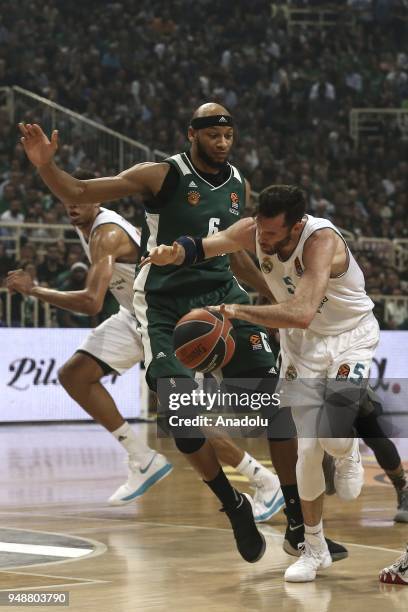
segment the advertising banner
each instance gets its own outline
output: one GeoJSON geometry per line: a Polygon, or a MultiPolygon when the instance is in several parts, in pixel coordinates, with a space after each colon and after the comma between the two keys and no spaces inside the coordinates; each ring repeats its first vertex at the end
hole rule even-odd
{"type": "MultiPolygon", "coordinates": [[[[41,421],[58,421],[90,419],[89,415],[71,399],[59,383],[57,373],[66,360],[73,354],[90,330],[81,328],[1,328],[0,333],[0,422],[41,421]]],[[[141,413],[140,390],[140,369],[138,365],[121,376],[113,374],[103,378],[102,382],[113,397],[125,418],[137,418],[141,413]]]]}

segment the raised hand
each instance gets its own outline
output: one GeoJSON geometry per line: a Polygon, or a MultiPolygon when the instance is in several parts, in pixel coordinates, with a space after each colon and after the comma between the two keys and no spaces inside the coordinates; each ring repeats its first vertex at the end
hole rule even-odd
{"type": "Polygon", "coordinates": [[[16,292],[24,294],[30,294],[34,286],[34,284],[31,277],[28,273],[21,269],[9,271],[6,280],[6,286],[10,293],[16,292]]]}
{"type": "Polygon", "coordinates": [[[19,123],[18,126],[22,135],[21,142],[30,161],[37,167],[47,165],[53,158],[58,147],[58,130],[53,130],[50,141],[38,124],[29,124],[19,123]]]}
{"type": "Polygon", "coordinates": [[[175,241],[172,246],[162,245],[155,247],[150,251],[148,256],[141,259],[140,267],[144,267],[148,264],[152,264],[162,266],[171,264],[176,265],[180,265],[184,262],[185,254],[184,247],[175,241]]]}

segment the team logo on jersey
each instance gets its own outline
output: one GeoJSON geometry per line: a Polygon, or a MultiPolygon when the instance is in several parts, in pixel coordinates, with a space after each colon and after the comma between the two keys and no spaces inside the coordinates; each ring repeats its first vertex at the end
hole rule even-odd
{"type": "Polygon", "coordinates": [[[350,365],[348,364],[341,364],[339,368],[336,376],[336,380],[347,380],[348,377],[350,372],[350,365]]]}
{"type": "Polygon", "coordinates": [[[285,374],[285,378],[287,381],[291,381],[296,380],[298,375],[295,366],[292,364],[290,364],[287,368],[285,374]]]}
{"type": "Polygon", "coordinates": [[[238,208],[239,204],[239,197],[237,193],[236,192],[232,192],[230,195],[230,197],[233,209],[234,208],[238,208]]]}
{"type": "Polygon", "coordinates": [[[231,202],[231,206],[229,210],[229,212],[233,214],[238,216],[239,214],[239,197],[237,193],[233,192],[230,195],[231,202]]]}
{"type": "Polygon", "coordinates": [[[268,274],[273,271],[273,265],[272,260],[268,257],[264,257],[260,265],[261,269],[263,273],[268,274]]]}
{"type": "Polygon", "coordinates": [[[249,337],[249,339],[253,350],[258,350],[262,349],[262,340],[259,334],[254,334],[249,337]]]}
{"type": "Polygon", "coordinates": [[[300,261],[298,257],[296,257],[294,263],[295,267],[296,275],[300,277],[303,275],[303,269],[301,265],[300,261]]]}
{"type": "Polygon", "coordinates": [[[188,203],[193,206],[197,206],[199,203],[201,195],[200,194],[198,191],[193,190],[188,192],[188,203]]]}

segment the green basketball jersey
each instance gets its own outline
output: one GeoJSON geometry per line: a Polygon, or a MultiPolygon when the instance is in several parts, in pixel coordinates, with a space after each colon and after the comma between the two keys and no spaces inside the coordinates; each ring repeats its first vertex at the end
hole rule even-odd
{"type": "MultiPolygon", "coordinates": [[[[228,228],[240,218],[245,207],[245,179],[235,166],[229,165],[230,172],[224,183],[215,187],[203,178],[194,168],[188,156],[183,152],[165,160],[177,169],[179,179],[177,188],[163,208],[157,209],[146,207],[145,224],[142,230],[142,250],[150,251],[153,247],[163,244],[171,245],[180,235],[188,235],[202,238],[228,228]]],[[[175,291],[179,294],[194,295],[208,292],[231,280],[233,276],[230,267],[229,256],[221,255],[189,267],[177,266],[162,266],[148,265],[140,271],[135,282],[135,290],[161,293],[175,291]]]]}

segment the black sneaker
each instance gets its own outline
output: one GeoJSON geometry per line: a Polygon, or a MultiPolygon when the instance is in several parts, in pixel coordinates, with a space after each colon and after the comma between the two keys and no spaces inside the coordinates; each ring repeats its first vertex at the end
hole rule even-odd
{"type": "Polygon", "coordinates": [[[229,518],[233,531],[238,550],[244,560],[250,563],[256,562],[262,558],[265,552],[266,546],[265,538],[258,530],[256,526],[253,514],[250,495],[240,493],[241,501],[237,507],[231,510],[221,509],[229,518]]]}
{"type": "Polygon", "coordinates": [[[398,499],[398,507],[397,512],[394,518],[394,522],[404,523],[408,523],[408,488],[404,488],[404,489],[397,491],[398,499]]]}
{"type": "MultiPolygon", "coordinates": [[[[298,546],[300,544],[304,541],[304,525],[302,524],[293,526],[288,523],[286,530],[283,546],[283,550],[288,554],[292,556],[300,557],[301,552],[298,546]]],[[[333,562],[348,558],[348,550],[343,546],[327,538],[325,538],[330,553],[332,558],[333,562]]]]}

